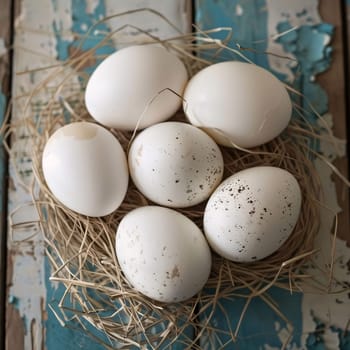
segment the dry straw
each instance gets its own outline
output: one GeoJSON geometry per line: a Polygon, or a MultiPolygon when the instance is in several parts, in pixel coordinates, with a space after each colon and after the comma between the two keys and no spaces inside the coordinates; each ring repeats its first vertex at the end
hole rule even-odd
{"type": "MultiPolygon", "coordinates": [[[[321,129],[309,124],[302,118],[296,118],[282,135],[265,145],[249,150],[235,148],[222,148],[225,161],[225,177],[244,168],[260,165],[273,165],[286,169],[296,176],[303,192],[303,202],[300,218],[293,233],[285,244],[276,253],[262,261],[246,264],[235,263],[213,255],[213,267],[208,283],[203,291],[188,301],[176,304],[164,304],[152,301],[134,290],[122,274],[115,253],[115,232],[120,219],[132,209],[149,204],[131,183],[124,203],[116,212],[104,218],[92,218],[80,215],[68,209],[58,202],[46,186],[41,169],[41,155],[48,137],[60,126],[64,125],[68,118],[71,122],[85,120],[93,121],[89,116],[84,105],[84,86],[88,77],[83,69],[96,60],[96,47],[84,52],[79,50],[67,61],[45,68],[48,72],[47,78],[26,95],[26,104],[22,111],[23,117],[4,125],[3,132],[7,138],[12,137],[12,141],[23,129],[29,137],[32,154],[32,167],[35,180],[28,187],[40,217],[39,223],[45,238],[47,255],[52,267],[50,280],[61,283],[65,291],[57,307],[50,307],[63,327],[75,319],[89,333],[91,325],[101,331],[101,335],[97,340],[112,349],[116,341],[122,349],[149,347],[153,349],[170,348],[176,341],[194,349],[201,349],[199,339],[204,339],[215,348],[220,348],[220,338],[232,342],[237,338],[240,325],[253,297],[259,297],[289,324],[289,322],[266,292],[272,285],[295,292],[300,292],[306,280],[327,292],[327,285],[322,285],[303,272],[305,264],[312,264],[312,256],[315,252],[314,241],[319,229],[321,200],[320,181],[311,159],[319,155],[309,147],[310,141],[328,137],[331,142],[336,142],[331,133],[326,130],[328,136],[321,136],[321,129]],[[243,296],[246,302],[237,325],[232,329],[222,302],[243,296]],[[227,318],[227,328],[217,328],[211,321],[214,312],[220,312],[223,319],[227,318]],[[46,96],[38,107],[37,95],[46,96]]],[[[185,63],[190,75],[218,59],[223,52],[243,57],[241,51],[226,46],[231,34],[231,28],[218,28],[204,32],[196,28],[194,33],[184,35],[160,14],[150,10],[138,10],[148,11],[168,22],[179,33],[177,37],[164,41],[143,32],[148,43],[158,42],[178,55],[185,63]],[[214,32],[227,33],[226,40],[214,40],[209,36],[214,32]]],[[[201,227],[204,204],[181,211],[201,227]]],[[[112,130],[126,151],[133,133],[112,130]]],[[[109,45],[111,38],[119,35],[123,28],[105,35],[98,47],[109,45]]],[[[14,159],[16,150],[7,145],[10,156],[14,159]]],[[[185,119],[180,112],[175,118],[185,119]]],[[[139,28],[128,26],[141,32],[139,28]]],[[[331,270],[323,272],[331,275],[331,270]]],[[[93,29],[87,34],[92,36],[93,29]]],[[[297,112],[301,109],[295,106],[297,112]]]]}

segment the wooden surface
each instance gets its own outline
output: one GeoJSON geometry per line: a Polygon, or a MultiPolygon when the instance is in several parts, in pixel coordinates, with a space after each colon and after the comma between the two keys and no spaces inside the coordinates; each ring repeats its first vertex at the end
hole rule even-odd
{"type": "MultiPolygon", "coordinates": [[[[320,14],[326,22],[331,23],[335,26],[335,33],[332,39],[332,46],[333,50],[332,59],[332,67],[324,73],[318,76],[318,80],[327,93],[329,100],[329,111],[334,117],[334,125],[333,127],[334,135],[341,139],[346,140],[349,120],[346,113],[347,109],[346,71],[345,62],[347,55],[345,43],[346,39],[344,36],[347,26],[342,15],[343,2],[340,0],[335,1],[321,1],[320,14]]],[[[349,190],[339,178],[335,178],[338,197],[342,211],[339,215],[339,237],[347,241],[350,247],[350,224],[349,190]]],[[[335,164],[342,174],[348,175],[349,167],[348,158],[344,156],[335,161],[335,164]]]]}
{"type": "MultiPolygon", "coordinates": [[[[47,280],[51,270],[43,255],[43,239],[34,229],[35,237],[22,245],[21,240],[32,232],[18,231],[8,240],[6,326],[6,350],[62,349],[71,350],[79,348],[98,350],[103,348],[81,332],[61,327],[48,305],[57,302],[61,289],[47,280]]],[[[316,74],[316,80],[327,93],[329,100],[329,111],[333,117],[335,134],[342,138],[346,137],[346,115],[345,64],[349,68],[350,61],[344,61],[344,35],[350,27],[344,23],[344,9],[350,9],[348,2],[339,0],[319,0],[319,10],[314,10],[318,0],[293,1],[293,5],[287,1],[277,0],[235,0],[228,2],[197,0],[193,17],[197,23],[211,27],[229,25],[234,25],[236,38],[249,46],[265,39],[265,48],[279,49],[280,44],[269,41],[268,36],[276,33],[275,24],[284,21],[293,21],[293,13],[288,18],[275,13],[284,7],[286,12],[303,2],[316,24],[314,30],[323,21],[331,24],[336,28],[331,43],[333,49],[332,64],[324,73],[316,74]]],[[[125,10],[126,2],[105,0],[61,1],[17,1],[16,26],[11,25],[11,4],[6,0],[0,12],[0,38],[4,38],[8,46],[11,40],[11,28],[15,29],[16,42],[13,63],[16,71],[48,65],[68,58],[76,40],[84,34],[89,26],[105,15],[125,10]]],[[[289,340],[291,349],[350,349],[350,336],[345,332],[347,311],[350,320],[350,301],[346,296],[332,299],[319,299],[315,296],[308,297],[272,290],[270,296],[278,303],[285,314],[295,322],[294,336],[289,340]],[[317,307],[313,300],[319,300],[317,307]]],[[[287,325],[260,300],[256,300],[247,317],[251,320],[242,324],[242,337],[235,346],[229,345],[224,349],[279,349],[286,338],[287,325]],[[257,335],[265,332],[267,336],[257,335]]],[[[191,18],[190,1],[180,1],[180,9],[175,3],[167,4],[151,0],[143,2],[131,1],[127,5],[144,7],[150,4],[163,12],[176,13],[173,20],[186,31],[191,18]]],[[[349,207],[349,192],[341,182],[337,180],[338,203],[342,211],[339,216],[339,232],[342,239],[350,242],[349,207]]],[[[2,198],[7,199],[6,193],[9,189],[9,211],[28,201],[28,197],[16,181],[11,181],[11,188],[2,186],[3,191],[2,198]]],[[[30,79],[12,74],[13,94],[17,96],[24,89],[30,89],[44,77],[40,74],[33,74],[30,79]]],[[[9,93],[9,54],[0,57],[0,72],[1,92],[9,93]]],[[[258,53],[252,56],[260,63],[280,73],[289,69],[278,62],[267,62],[266,56],[258,53]]],[[[237,311],[244,305],[238,300],[224,304],[231,313],[231,326],[237,322],[237,311]]],[[[159,31],[165,35],[165,28],[142,16],[137,19],[147,27],[159,26],[159,31]]],[[[348,158],[344,157],[336,162],[343,174],[347,174],[348,158]]],[[[330,180],[325,176],[325,186],[330,187],[330,200],[336,209],[337,205],[330,180]]],[[[33,214],[27,207],[20,212],[18,220],[29,220],[33,214]]],[[[344,258],[350,257],[349,250],[339,239],[339,246],[344,258]]],[[[218,344],[210,348],[204,338],[201,342],[203,349],[219,349],[218,344]]],[[[0,243],[4,248],[5,224],[3,220],[0,243]]],[[[213,320],[219,324],[225,321],[218,311],[213,320]]],[[[349,267],[344,269],[344,282],[349,283],[349,267]]],[[[20,105],[14,109],[13,118],[20,118],[20,105]]],[[[17,162],[27,158],[23,144],[20,148],[23,152],[17,162]]],[[[5,255],[3,248],[1,256],[3,273],[5,255]]],[[[5,288],[4,284],[1,289],[3,305],[5,288]]],[[[30,177],[29,166],[22,170],[30,177]]],[[[298,9],[297,21],[304,16],[298,9]]],[[[5,342],[5,338],[0,332],[0,341],[5,342]]],[[[5,331],[5,323],[0,321],[3,326],[1,332],[5,331]]],[[[119,27],[120,22],[109,25],[119,27]]],[[[223,338],[218,340],[224,343],[227,339],[223,338]]],[[[111,30],[106,25],[102,30],[111,30]]],[[[2,281],[6,278],[2,272],[2,281]]],[[[261,49],[258,43],[255,48],[261,49]]]]}
{"type": "MultiPolygon", "coordinates": [[[[0,329],[0,348],[3,348],[5,344],[5,322],[6,274],[6,248],[7,226],[7,157],[2,146],[0,146],[0,194],[1,198],[0,207],[0,276],[0,323],[2,326],[0,329]]],[[[12,14],[11,1],[7,0],[1,3],[2,8],[0,12],[0,38],[3,51],[0,55],[0,123],[5,116],[5,111],[10,94],[11,62],[11,54],[9,49],[12,43],[12,14]]]]}

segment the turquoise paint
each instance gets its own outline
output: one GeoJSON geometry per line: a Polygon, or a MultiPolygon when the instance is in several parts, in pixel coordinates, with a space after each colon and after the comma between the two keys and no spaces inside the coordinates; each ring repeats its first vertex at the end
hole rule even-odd
{"type": "MultiPolygon", "coordinates": [[[[207,1],[196,0],[195,5],[196,12],[195,15],[195,23],[203,30],[221,27],[231,27],[233,30],[233,36],[229,44],[230,47],[238,49],[237,43],[242,47],[251,48],[257,52],[241,51],[245,56],[259,65],[264,67],[268,67],[268,63],[266,55],[262,53],[266,50],[267,26],[267,17],[266,4],[265,0],[249,0],[243,1],[239,0],[225,1],[205,0],[207,1]],[[237,8],[238,4],[242,10],[242,15],[237,15],[237,8]]],[[[226,51],[221,54],[219,60],[243,60],[237,55],[226,51]]],[[[218,39],[224,39],[225,34],[217,34],[212,36],[218,39]]]]}
{"type": "Polygon", "coordinates": [[[342,350],[350,350],[350,331],[344,332],[344,330],[337,328],[333,327],[335,328],[332,328],[332,331],[336,332],[338,334],[339,344],[339,349],[342,350]]]}
{"type": "MultiPolygon", "coordinates": [[[[106,16],[104,1],[100,0],[93,13],[88,15],[86,8],[86,0],[73,0],[72,5],[72,14],[73,22],[72,31],[81,35],[83,38],[72,43],[72,48],[77,48],[83,51],[89,50],[97,45],[102,41],[104,36],[96,33],[95,31],[99,31],[103,33],[106,33],[110,31],[108,27],[104,22],[94,26],[92,31],[88,36],[84,37],[88,30],[102,18],[106,16]]],[[[115,50],[110,40],[104,45],[96,50],[96,55],[107,55],[113,53],[115,50]]],[[[94,66],[85,68],[86,73],[92,73],[96,66],[100,62],[96,62],[94,66]]]]}
{"type": "Polygon", "coordinates": [[[18,309],[19,304],[19,300],[16,296],[12,295],[9,295],[8,298],[8,303],[11,304],[18,309]]]}
{"type": "MultiPolygon", "coordinates": [[[[59,350],[63,349],[68,350],[73,350],[80,349],[103,350],[106,348],[93,340],[83,332],[77,321],[72,320],[68,320],[65,327],[62,327],[49,307],[47,305],[48,321],[45,322],[46,336],[45,344],[47,349],[52,350],[59,350]]],[[[46,301],[59,315],[61,314],[58,306],[65,289],[60,283],[56,289],[49,281],[49,279],[51,270],[49,261],[47,257],[45,257],[45,267],[46,293],[46,301]]],[[[104,336],[100,334],[95,330],[92,330],[90,325],[85,321],[83,321],[84,326],[96,336],[104,336]]],[[[68,316],[72,316],[69,312],[68,312],[68,316]]],[[[67,305],[68,307],[72,307],[72,305],[67,305]]]]}
{"type": "MultiPolygon", "coordinates": [[[[298,65],[292,70],[296,78],[292,85],[297,91],[302,91],[307,100],[294,95],[294,100],[305,109],[305,115],[309,122],[313,123],[317,122],[318,118],[310,107],[310,103],[321,116],[328,111],[328,97],[325,91],[314,79],[318,74],[327,70],[331,63],[332,48],[324,43],[334,34],[334,26],[326,23],[322,23],[317,25],[306,25],[302,26],[293,32],[280,37],[278,41],[287,53],[292,53],[298,61],[298,65]]],[[[288,21],[278,23],[277,30],[281,33],[292,27],[288,21]]],[[[316,150],[320,149],[319,141],[311,139],[309,145],[316,150]]],[[[298,114],[294,113],[294,118],[299,118],[298,114]]]]}
{"type": "MultiPolygon", "coordinates": [[[[228,349],[244,349],[249,350],[264,349],[264,345],[268,345],[275,348],[281,348],[283,344],[277,335],[276,321],[281,329],[287,327],[286,323],[272,311],[268,305],[259,298],[255,298],[251,302],[243,319],[237,339],[235,343],[227,346],[228,349]]],[[[271,288],[267,294],[278,304],[283,314],[290,320],[294,327],[294,331],[290,343],[293,347],[301,348],[302,318],[300,307],[302,299],[301,294],[297,293],[291,295],[290,292],[277,288],[271,288]]],[[[247,299],[239,298],[228,300],[220,299],[221,308],[217,307],[213,317],[210,322],[211,325],[224,331],[229,331],[227,319],[231,321],[230,324],[231,331],[235,331],[241,313],[247,299]],[[221,310],[225,310],[226,314],[221,310]]],[[[219,348],[221,343],[228,343],[232,339],[227,335],[221,335],[218,342],[214,344],[213,348],[219,348]]],[[[206,350],[207,339],[203,338],[201,346],[206,350]]]]}
{"type": "MultiPolygon", "coordinates": [[[[72,41],[63,39],[60,34],[62,29],[61,23],[53,22],[53,29],[57,43],[56,44],[57,58],[62,61],[67,60],[70,56],[70,49],[73,53],[75,48],[84,51],[91,49],[100,43],[103,39],[103,35],[97,34],[94,31],[100,31],[104,33],[109,32],[109,29],[104,22],[94,26],[94,30],[89,35],[85,36],[90,28],[102,18],[106,17],[104,1],[100,0],[93,13],[87,13],[86,4],[86,0],[72,0],[72,18],[73,22],[71,31],[79,35],[80,39],[72,41]]],[[[104,45],[96,50],[96,55],[106,55],[115,52],[111,42],[108,42],[104,45]]],[[[86,72],[90,73],[94,70],[95,66],[86,68],[86,72]]],[[[56,0],[52,0],[55,9],[56,0]]]]}
{"type": "Polygon", "coordinates": [[[6,103],[7,105],[6,97],[1,91],[0,89],[0,121],[2,124],[5,115],[6,109],[6,103]]]}
{"type": "MultiPolygon", "coordinates": [[[[314,77],[318,74],[323,72],[329,68],[331,61],[332,48],[328,45],[325,45],[327,38],[333,35],[334,29],[332,25],[325,23],[317,25],[305,25],[292,32],[282,36],[277,40],[283,47],[287,53],[291,53],[296,57],[298,64],[293,70],[297,78],[293,85],[297,89],[303,92],[310,102],[321,115],[328,111],[328,96],[318,83],[314,81],[314,77]]],[[[277,30],[281,33],[292,27],[288,21],[278,23],[277,30]]],[[[301,102],[306,110],[311,111],[306,101],[301,102]]],[[[317,120],[316,116],[310,116],[309,121],[314,122],[317,120]]]]}

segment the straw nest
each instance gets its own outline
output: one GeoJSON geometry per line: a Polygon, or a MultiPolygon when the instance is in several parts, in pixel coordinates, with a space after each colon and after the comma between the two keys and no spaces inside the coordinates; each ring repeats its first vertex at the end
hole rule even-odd
{"type": "MultiPolygon", "coordinates": [[[[285,169],[295,175],[301,187],[303,195],[301,215],[291,237],[277,252],[261,261],[247,264],[234,263],[213,254],[213,265],[210,277],[203,291],[189,300],[175,304],[164,304],[150,300],[133,289],[122,274],[115,253],[115,234],[119,221],[132,209],[149,204],[148,200],[131,184],[123,204],[114,214],[101,218],[93,218],[80,215],[68,209],[58,202],[46,186],[41,167],[41,157],[44,146],[52,132],[67,122],[87,120],[94,122],[88,114],[84,104],[84,87],[88,77],[84,69],[92,62],[96,62],[96,48],[83,52],[78,50],[69,60],[48,69],[47,79],[28,94],[26,104],[22,112],[24,117],[11,122],[3,129],[6,136],[12,135],[13,141],[20,129],[28,135],[32,152],[32,166],[35,180],[29,188],[40,217],[40,223],[47,247],[47,253],[52,269],[50,280],[59,282],[66,290],[54,312],[61,323],[65,324],[72,318],[79,321],[87,331],[91,325],[101,331],[100,341],[109,349],[117,342],[120,348],[147,346],[151,348],[169,348],[176,341],[193,348],[200,348],[198,340],[202,338],[215,342],[215,337],[221,334],[234,341],[237,336],[240,322],[235,329],[231,329],[229,319],[226,330],[217,328],[209,321],[217,309],[225,316],[222,301],[238,297],[246,298],[247,303],[241,314],[241,322],[252,298],[258,296],[271,306],[279,316],[283,317],[277,306],[264,294],[272,285],[298,292],[307,277],[303,272],[303,267],[306,262],[310,263],[314,248],[314,239],[318,232],[320,219],[319,214],[321,196],[319,179],[311,159],[318,155],[309,145],[320,137],[320,131],[303,120],[303,110],[294,103],[296,116],[284,133],[269,143],[251,150],[232,148],[222,148],[225,161],[225,177],[242,169],[259,165],[274,165],[285,169]],[[40,104],[34,102],[38,95],[42,95],[40,104]],[[195,337],[189,330],[193,326],[195,337]]],[[[173,50],[185,62],[190,75],[210,64],[225,50],[241,57],[241,52],[225,46],[225,41],[210,39],[211,32],[227,30],[219,28],[209,32],[200,31],[164,41],[148,36],[147,42],[158,41],[167,48],[173,50]]],[[[201,227],[204,204],[180,211],[201,227]]],[[[126,151],[133,133],[112,130],[126,151]]],[[[103,38],[99,46],[109,45],[111,36],[118,35],[117,31],[103,38]]],[[[185,120],[180,111],[174,118],[185,120]]],[[[15,151],[7,146],[10,156],[15,151]]],[[[291,89],[291,94],[299,94],[291,89]]]]}

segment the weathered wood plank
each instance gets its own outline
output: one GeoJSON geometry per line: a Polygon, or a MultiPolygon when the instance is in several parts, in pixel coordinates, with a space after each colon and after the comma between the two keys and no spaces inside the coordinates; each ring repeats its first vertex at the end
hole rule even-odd
{"type": "MultiPolygon", "coordinates": [[[[242,45],[256,50],[250,57],[256,63],[270,69],[281,78],[293,83],[295,87],[306,95],[322,116],[327,112],[327,92],[329,96],[329,109],[335,124],[334,133],[340,137],[345,137],[345,123],[344,68],[342,58],[340,2],[310,0],[306,1],[300,0],[291,1],[271,0],[262,1],[236,0],[228,2],[220,2],[213,0],[197,0],[195,18],[198,25],[203,29],[218,27],[223,25],[234,26],[234,42],[238,42],[242,45]],[[299,63],[298,70],[293,70],[288,60],[282,60],[277,56],[258,55],[257,51],[268,51],[278,55],[295,57],[299,63]],[[284,36],[278,40],[266,39],[270,36],[294,27],[298,28],[290,37],[284,36]],[[326,73],[319,74],[328,68],[330,62],[328,42],[331,37],[334,51],[331,67],[326,73]],[[332,37],[332,25],[335,26],[336,34],[332,37]],[[265,33],[265,37],[261,39],[261,33],[265,33]],[[299,77],[294,80],[295,72],[299,77]]],[[[250,349],[265,348],[284,348],[284,341],[288,342],[288,347],[295,349],[308,348],[343,348],[346,336],[346,326],[348,318],[349,300],[346,293],[338,296],[303,294],[291,294],[273,287],[268,294],[277,304],[281,311],[291,323],[289,325],[259,298],[254,299],[249,306],[245,317],[242,323],[236,344],[227,346],[250,349]],[[322,335],[317,332],[321,324],[325,328],[322,335]]],[[[349,236],[348,205],[341,197],[340,191],[337,199],[335,189],[331,180],[329,167],[322,162],[315,162],[315,166],[319,169],[325,194],[325,204],[331,208],[332,212],[326,209],[322,211],[322,226],[317,243],[327,258],[323,259],[322,253],[315,258],[320,265],[324,267],[330,253],[331,232],[333,223],[333,212],[339,210],[337,200],[344,210],[338,230],[343,239],[349,236]]],[[[216,311],[211,322],[215,326],[228,331],[230,326],[234,330],[238,323],[240,314],[245,304],[244,300],[237,298],[233,300],[222,300],[222,309],[216,311]],[[224,320],[225,315],[231,324],[224,320]]],[[[334,272],[340,281],[348,282],[348,267],[339,261],[348,261],[350,253],[344,241],[337,239],[336,244],[337,256],[342,257],[334,266],[334,272]]],[[[218,336],[216,347],[230,341],[230,337],[226,335],[218,336]]],[[[320,270],[311,268],[310,273],[322,280],[320,270]]],[[[320,146],[326,155],[333,152],[322,142],[320,146]]],[[[337,164],[342,172],[346,175],[346,166],[344,162],[337,164]]],[[[307,107],[305,99],[299,101],[307,107]]],[[[208,344],[201,342],[204,348],[208,344]]]]}
{"type": "MultiPolygon", "coordinates": [[[[350,62],[344,62],[345,53],[344,50],[344,43],[346,38],[342,37],[345,33],[342,12],[342,0],[335,1],[320,1],[320,14],[324,21],[330,23],[336,28],[332,40],[332,65],[326,72],[318,76],[318,81],[327,93],[329,101],[329,111],[333,118],[333,129],[335,136],[341,139],[346,140],[349,135],[347,135],[347,125],[350,121],[347,120],[346,109],[346,102],[347,96],[345,80],[346,76],[345,63],[349,67],[350,62]]],[[[346,241],[350,247],[350,218],[349,195],[349,190],[340,179],[334,176],[337,192],[338,203],[342,210],[339,215],[338,222],[339,228],[338,233],[338,237],[346,241]]],[[[348,159],[346,155],[336,160],[335,164],[342,174],[348,177],[348,159]]],[[[347,39],[350,40],[350,32],[349,30],[347,39]]]]}
{"type": "MultiPolygon", "coordinates": [[[[0,230],[0,348],[3,348],[5,344],[5,314],[6,292],[6,244],[7,222],[7,157],[2,146],[0,146],[0,230]]],[[[0,13],[0,125],[3,121],[6,113],[7,106],[10,96],[11,65],[10,58],[11,57],[9,49],[12,43],[11,2],[10,0],[6,0],[2,2],[2,7],[0,13]]]]}
{"type": "MultiPolygon", "coordinates": [[[[7,346],[8,350],[24,348],[30,350],[47,348],[51,350],[63,348],[74,350],[81,347],[97,350],[104,348],[81,331],[62,327],[58,322],[48,305],[56,305],[63,293],[62,287],[49,283],[50,267],[44,256],[44,247],[42,235],[34,230],[15,230],[13,237],[8,240],[9,258],[8,270],[9,290],[7,346]],[[21,239],[30,234],[34,235],[24,243],[21,239]]],[[[14,61],[15,72],[47,66],[60,60],[68,59],[77,46],[77,41],[84,36],[91,25],[106,16],[131,9],[149,7],[164,13],[172,21],[185,31],[190,27],[189,1],[184,0],[166,3],[151,0],[143,1],[87,0],[77,1],[65,0],[61,1],[47,0],[16,0],[17,5],[21,8],[16,17],[14,61]]],[[[175,34],[165,22],[150,14],[137,14],[127,18],[112,20],[101,26],[102,31],[109,31],[120,27],[125,23],[131,22],[162,37],[171,36],[175,34]]],[[[15,222],[22,222],[35,217],[35,213],[27,206],[22,205],[31,200],[14,177],[9,194],[9,210],[20,208],[14,218],[15,222]]],[[[15,96],[30,90],[45,77],[46,72],[41,71],[34,74],[14,75],[13,91],[15,96]]],[[[14,136],[19,151],[16,163],[23,165],[22,170],[30,180],[30,164],[27,160],[31,150],[26,148],[27,142],[18,135],[14,136]]],[[[17,100],[13,110],[13,116],[16,121],[21,117],[22,100],[17,100]]],[[[98,39],[88,38],[81,49],[86,50],[97,44],[98,39]]],[[[129,32],[115,41],[116,47],[119,40],[135,38],[134,33],[129,32]]],[[[80,326],[77,322],[72,326],[80,326]]],[[[14,175],[13,168],[11,174],[14,175]]]]}

